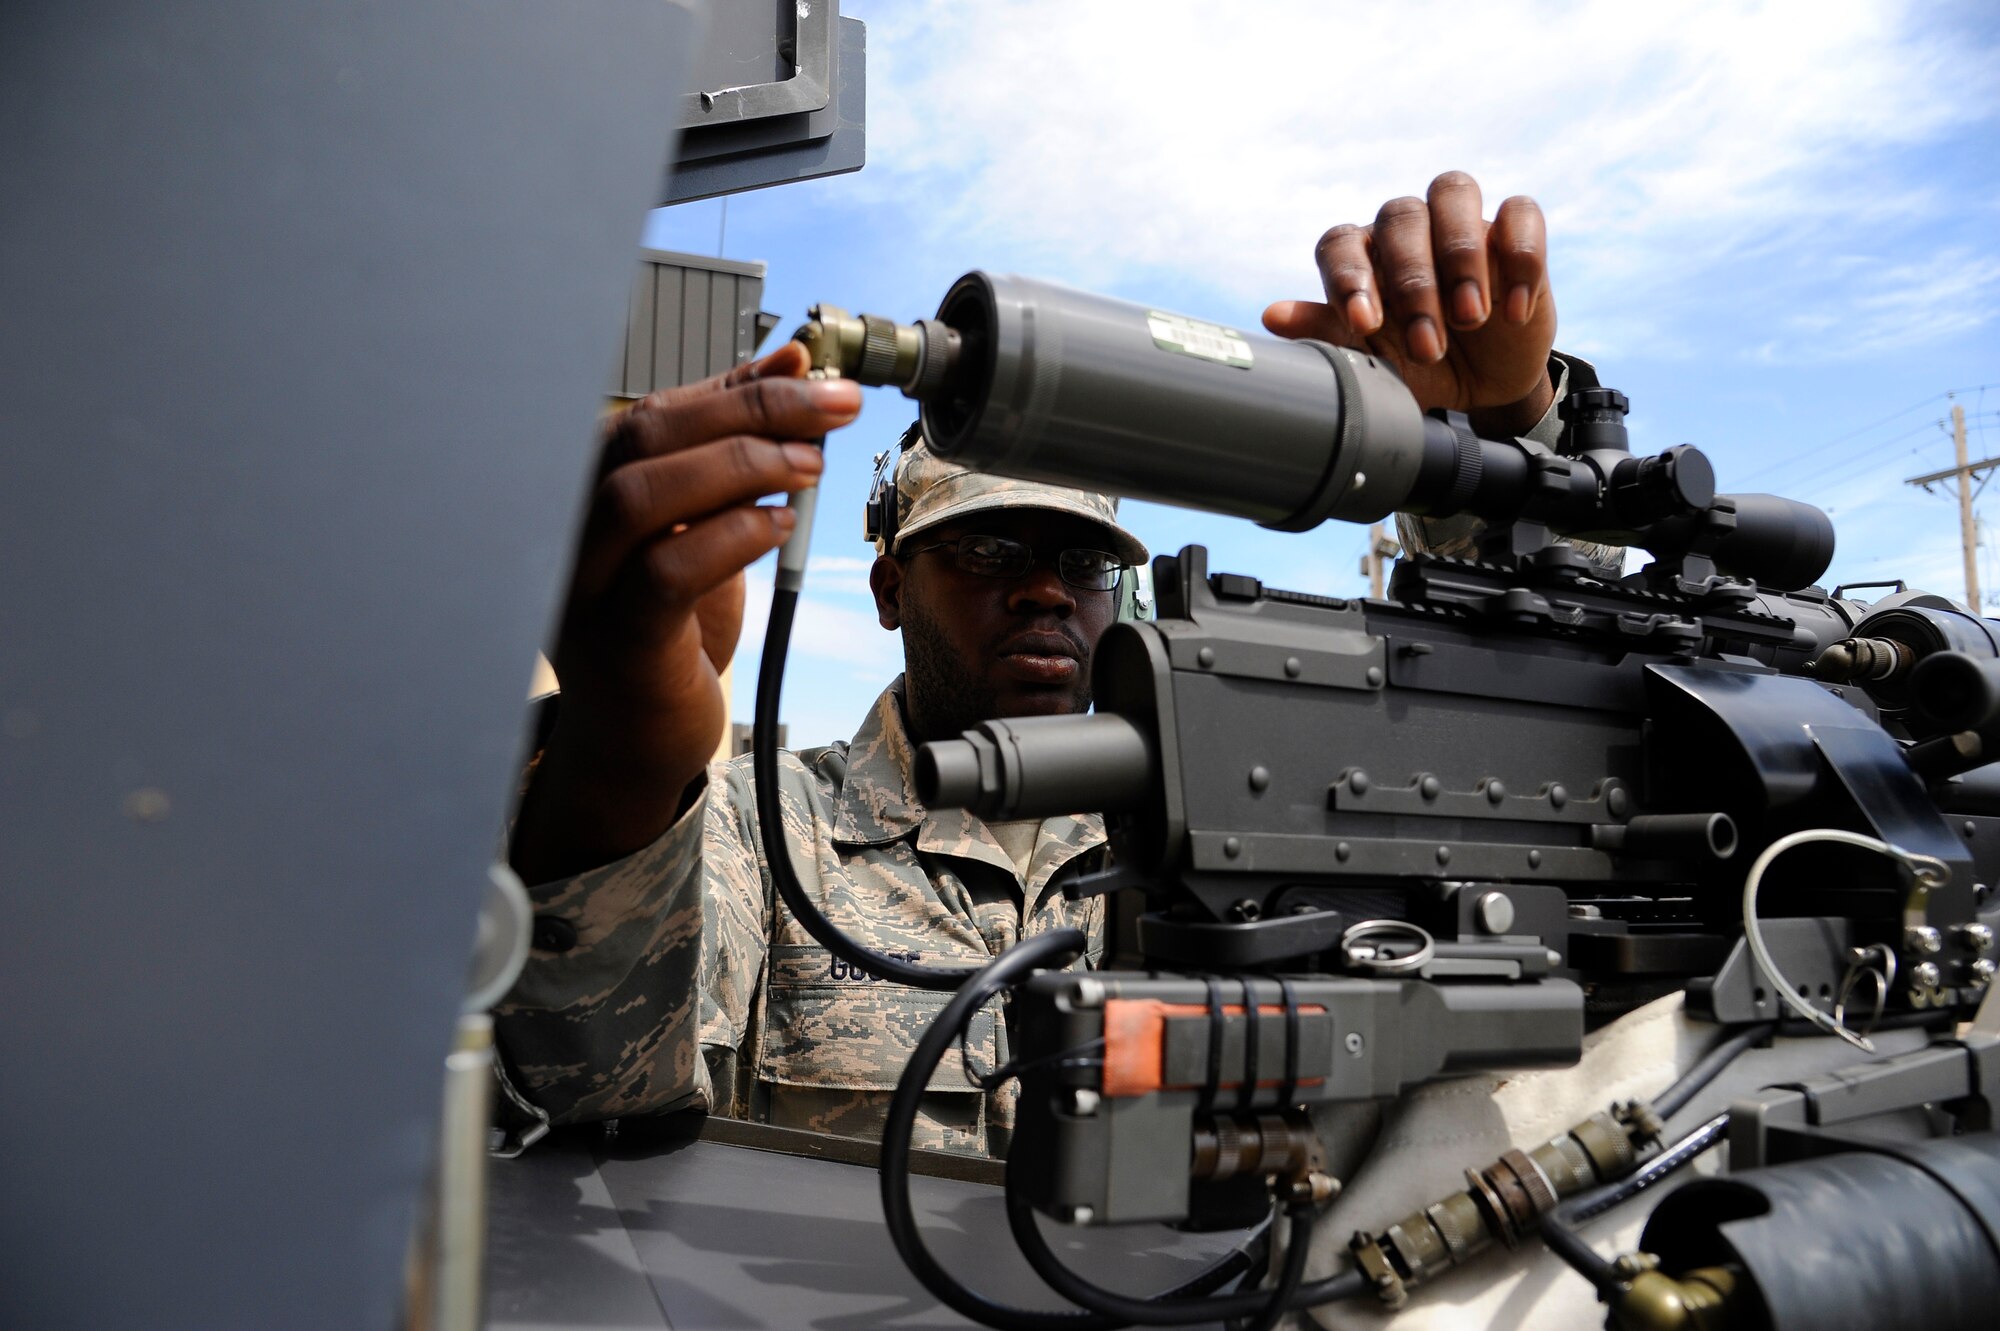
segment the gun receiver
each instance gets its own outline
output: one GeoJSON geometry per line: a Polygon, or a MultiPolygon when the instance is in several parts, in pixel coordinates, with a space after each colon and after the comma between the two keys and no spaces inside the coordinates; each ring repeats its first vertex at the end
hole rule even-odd
{"type": "MultiPolygon", "coordinates": [[[[1372,1290],[1389,1302],[1496,1241],[1511,1246],[1536,1229],[1610,1301],[1619,1325],[1750,1324],[1812,1208],[1801,1203],[1716,1265],[1710,1239],[1682,1241],[1693,1205],[1662,1210],[1656,1251],[1606,1263],[1568,1230],[1722,1140],[1724,1119],[1648,1157],[1660,1121],[1790,1013],[1873,1053],[1865,1032],[1879,1021],[1950,1024],[1993,1000],[2000,830],[2000,627],[1943,598],[1901,588],[1871,605],[1814,587],[1833,556],[1833,527],[1818,509],[1773,495],[1721,494],[1699,449],[1630,454],[1624,396],[1573,367],[1559,444],[1479,437],[1460,413],[1422,413],[1388,365],[1356,350],[1271,339],[1037,282],[973,272],[951,287],[934,321],[910,328],[833,312],[809,339],[854,378],[903,386],[932,451],[978,469],[1196,507],[1291,531],[1400,513],[1479,519],[1469,543],[1404,558],[1381,601],[1304,594],[1210,569],[1199,545],[1153,563],[1156,619],[1109,629],[1094,652],[1095,715],[997,720],[919,750],[914,776],[922,803],[1002,820],[1104,810],[1112,867],[1064,889],[1114,898],[1112,970],[1022,977],[1058,945],[1032,938],[965,984],[921,1046],[897,1094],[911,1106],[967,1013],[1009,988],[1013,1060],[991,1077],[1021,1079],[1008,1212],[1025,1257],[1058,1290],[1104,1318],[1166,1322],[1173,1299],[1136,1303],[1064,1272],[1033,1224],[1034,1208],[1074,1224],[1164,1220],[1198,1229],[1241,1225],[1283,1208],[1301,1244],[1315,1206],[1337,1190],[1307,1115],[1317,1105],[1380,1099],[1453,1072],[1575,1062],[1586,1024],[1682,989],[1691,1011],[1735,1030],[1651,1108],[1624,1105],[1467,1174],[1468,1188],[1353,1244],[1355,1269],[1312,1285],[1289,1260],[1259,1315],[1372,1290]],[[1650,551],[1651,563],[1626,576],[1562,537],[1650,551]]],[[[1983,1180],[1994,1174],[1992,1030],[1835,1078],[1883,1114],[1928,1105],[1974,1136],[1958,1159],[1983,1180]]],[[[1969,1239],[1915,1297],[1984,1308],[2000,1268],[1969,1239]]],[[[925,1285],[969,1316],[1012,1326],[942,1274],[912,1235],[885,1171],[892,1236],[925,1285]]],[[[1884,1171],[1841,1155],[1755,1185],[1786,1199],[1884,1171]]],[[[1767,1302],[1771,1325],[1812,1325],[1807,1311],[1861,1299],[1855,1276],[1767,1302]]],[[[1897,1207],[1917,1207],[1925,1158],[1897,1175],[1897,1207]]],[[[1252,1309],[1236,1295],[1195,1308],[1234,1317],[1252,1309]]],[[[1962,1227],[1993,1226],[1976,1198],[1962,1227]]]]}

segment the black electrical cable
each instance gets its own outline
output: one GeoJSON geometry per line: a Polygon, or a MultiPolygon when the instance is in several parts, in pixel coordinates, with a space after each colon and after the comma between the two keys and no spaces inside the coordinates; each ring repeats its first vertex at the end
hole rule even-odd
{"type": "Polygon", "coordinates": [[[1726,1113],[1713,1118],[1656,1155],[1628,1177],[1573,1196],[1540,1218],[1540,1228],[1545,1244],[1603,1294],[1615,1289],[1622,1281],[1612,1264],[1604,1260],[1576,1231],[1576,1227],[1625,1202],[1682,1168],[1724,1139],[1730,1118],[1726,1113]]]}
{"type": "MultiPolygon", "coordinates": [[[[1087,943],[1082,933],[1074,928],[1053,930],[1024,939],[993,960],[955,994],[925,1032],[900,1077],[886,1117],[881,1148],[880,1186],[886,1225],[897,1251],[913,1274],[939,1300],[968,1318],[1003,1331],[1114,1331],[1128,1322],[1090,1312],[1019,1309],[995,1302],[960,1284],[938,1263],[923,1242],[915,1222],[909,1187],[910,1143],[918,1108],[932,1075],[966,1023],[989,999],[1015,984],[1033,970],[1082,953],[1087,943]]],[[[1194,1278],[1158,1297],[1175,1299],[1206,1294],[1243,1274],[1251,1266],[1248,1255],[1237,1249],[1194,1278]]]]}
{"type": "Polygon", "coordinates": [[[1226,1025],[1221,981],[1216,976],[1204,975],[1203,979],[1206,990],[1208,1009],[1208,1054],[1205,1079],[1194,1110],[1196,1118],[1204,1118],[1212,1113],[1220,1085],[1224,1039],[1226,1025]]]}
{"type": "Polygon", "coordinates": [[[1582,1224],[1638,1195],[1685,1166],[1723,1140],[1729,1123],[1729,1114],[1723,1113],[1713,1117],[1649,1159],[1627,1177],[1573,1196],[1556,1209],[1568,1224],[1582,1224]]]}
{"type": "MultiPolygon", "coordinates": [[[[1675,1116],[1731,1063],[1773,1035],[1827,1035],[1825,1031],[1807,1021],[1755,1021],[1733,1029],[1695,1065],[1680,1075],[1680,1080],[1652,1097],[1652,1108],[1663,1120],[1675,1116]]],[[[1954,1018],[1949,1011],[1904,1011],[1881,1018],[1872,1029],[1890,1031],[1950,1023],[1954,1018]]]]}
{"type": "Polygon", "coordinates": [[[1102,1067],[1105,1042],[1102,1037],[1068,1048],[1036,1056],[1014,1059],[989,1072],[975,1073],[970,1066],[970,1058],[962,1033],[959,1042],[962,1068],[969,1084],[990,1092],[1025,1072],[1046,1067],[1071,1068],[1102,1067]]]}
{"type": "Polygon", "coordinates": [[[1259,1053],[1258,1002],[1248,977],[1242,979],[1245,1020],[1245,1043],[1244,1068],[1239,1084],[1236,1106],[1238,1114],[1247,1114],[1250,1110],[1256,1094],[1259,1078],[1259,1053]]]}
{"type": "Polygon", "coordinates": [[[1228,1331],[1271,1331],[1287,1310],[1287,1302],[1294,1297],[1302,1283],[1308,1255],[1308,1239],[1311,1226],[1311,1209],[1308,1205],[1291,1208],[1294,1221],[1289,1237],[1285,1261],[1278,1280],[1269,1294],[1264,1311],[1247,1324],[1228,1323],[1228,1331]],[[1298,1223],[1301,1216],[1307,1222],[1302,1226],[1298,1223]]]}
{"type": "Polygon", "coordinates": [[[1649,1102],[1662,1121],[1670,1119],[1682,1109],[1738,1057],[1749,1049],[1769,1039],[1777,1030],[1778,1022],[1766,1021],[1740,1028],[1726,1036],[1666,1090],[1649,1102]]]}
{"type": "MultiPolygon", "coordinates": [[[[1713,1118],[1644,1162],[1631,1176],[1573,1196],[1542,1217],[1540,1228],[1545,1244],[1601,1292],[1614,1288],[1620,1280],[1615,1270],[1576,1231],[1576,1227],[1625,1202],[1681,1168],[1724,1139],[1729,1117],[1726,1113],[1713,1118]]],[[[1765,1021],[1734,1029],[1667,1089],[1649,1102],[1663,1122],[1679,1113],[1738,1057],[1776,1035],[1821,1035],[1825,1033],[1804,1021],[1765,1021]]],[[[1878,1023],[1876,1029],[1885,1030],[1929,1026],[1951,1015],[1928,1012],[1896,1014],[1878,1023]]]]}
{"type": "Polygon", "coordinates": [[[1280,1087],[1278,1101],[1281,1108],[1288,1108],[1296,1103],[1300,1069],[1299,1062],[1301,1035],[1301,1020],[1295,989],[1291,980],[1281,975],[1277,979],[1283,999],[1285,1026],[1285,1055],[1284,1078],[1280,1087]]]}
{"type": "Polygon", "coordinates": [[[1056,964],[1082,952],[1087,944],[1082,932],[1074,929],[1057,929],[1021,940],[964,984],[927,1028],[900,1077],[884,1123],[879,1180],[885,1220],[892,1241],[908,1269],[933,1295],[962,1315],[1003,1331],[1097,1331],[1115,1326],[1116,1322],[1087,1313],[1020,1309],[994,1302],[956,1282],[928,1250],[917,1228],[909,1191],[909,1149],[917,1112],[931,1075],[961,1028],[992,997],[1043,964],[1056,964]]]}
{"type": "MultiPolygon", "coordinates": [[[[1735,1028],[1671,1086],[1649,1102],[1662,1120],[1670,1119],[1681,1110],[1740,1055],[1776,1035],[1793,1036],[1824,1036],[1825,1032],[1805,1021],[1761,1022],[1735,1028]]],[[[1954,1019],[1948,1010],[1893,1014],[1876,1023],[1872,1030],[1884,1031],[1947,1024],[1954,1019]]]]}
{"type": "MultiPolygon", "coordinates": [[[[1285,1298],[1274,1300],[1271,1292],[1244,1292],[1224,1296],[1190,1299],[1164,1296],[1146,1301],[1097,1287],[1061,1263],[1037,1224],[1032,1205],[1019,1189],[1006,1188],[1006,1212],[1018,1247],[1039,1276],[1065,1298],[1105,1316],[1144,1326],[1183,1326],[1221,1319],[1262,1316],[1274,1302],[1281,1313],[1321,1305],[1369,1292],[1370,1287],[1362,1273],[1355,1268],[1299,1288],[1285,1298]]],[[[1313,1218],[1311,1207],[1293,1213],[1288,1243],[1302,1247],[1309,1242],[1313,1218]]]]}
{"type": "MultiPolygon", "coordinates": [[[[1926,1011],[1911,1011],[1886,1014],[1865,1028],[1865,1034],[1911,1029],[1929,1029],[1954,1025],[1963,1018],[1953,1009],[1940,1008],[1926,1011]]],[[[1801,1019],[1787,1018],[1780,1022],[1778,1035],[1790,1038],[1828,1035],[1823,1029],[1801,1019]]]]}
{"type": "Polygon", "coordinates": [[[1539,1229],[1546,1246],[1587,1281],[1602,1297],[1618,1287],[1620,1281],[1615,1267],[1601,1256],[1573,1229],[1557,1220],[1557,1212],[1549,1212],[1541,1218],[1539,1229]]]}
{"type": "Polygon", "coordinates": [[[777,730],[782,678],[798,596],[797,589],[780,587],[774,591],[757,684],[753,732],[753,774],[761,840],[768,869],[785,906],[815,940],[840,959],[867,974],[916,988],[951,991],[978,972],[975,968],[938,968],[922,966],[877,952],[849,938],[822,914],[800,883],[785,836],[778,783],[777,730]]]}

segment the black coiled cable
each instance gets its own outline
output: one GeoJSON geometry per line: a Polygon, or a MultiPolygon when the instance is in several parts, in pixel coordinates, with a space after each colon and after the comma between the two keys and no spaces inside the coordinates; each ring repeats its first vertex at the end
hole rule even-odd
{"type": "Polygon", "coordinates": [[[1771,1021],[1751,1024],[1728,1033],[1669,1088],[1649,1102],[1662,1122],[1674,1117],[1741,1054],[1769,1039],[1778,1030],[1778,1022],[1771,1021]]]}
{"type": "MultiPolygon", "coordinates": [[[[1191,1325],[1224,1318],[1265,1317],[1345,1299],[1367,1292],[1370,1287],[1360,1271],[1352,1269],[1306,1286],[1295,1281],[1288,1293],[1282,1279],[1278,1288],[1268,1292],[1250,1292],[1196,1299],[1162,1297],[1149,1300],[1136,1299],[1094,1285],[1061,1263],[1035,1222],[1033,1207],[1017,1189],[1007,1188],[1006,1210],[1017,1244],[1038,1275],[1066,1298],[1105,1316],[1140,1325],[1157,1326],[1191,1325]]],[[[1301,1277],[1314,1216],[1311,1207],[1292,1209],[1286,1266],[1299,1262],[1301,1277]]]]}
{"type": "Polygon", "coordinates": [[[797,589],[780,587],[774,591],[757,684],[753,732],[753,772],[760,836],[768,869],[785,906],[815,940],[845,962],[867,974],[919,989],[952,991],[977,972],[976,968],[933,968],[919,965],[873,950],[849,938],[821,912],[800,883],[785,836],[778,782],[778,716],[783,674],[798,597],[797,589]]]}
{"type": "MultiPolygon", "coordinates": [[[[962,1029],[985,1003],[1038,969],[1063,964],[1083,951],[1087,943],[1081,931],[1066,927],[1025,938],[987,965],[956,993],[924,1033],[900,1077],[885,1120],[881,1152],[880,1185],[886,1226],[904,1264],[935,1297],[962,1315],[1002,1331],[1114,1331],[1131,1320],[1092,1312],[1021,1309],[996,1302],[962,1285],[941,1266],[927,1248],[916,1225],[909,1187],[909,1158],[916,1115],[931,1077],[962,1029]]],[[[1247,1272],[1251,1260],[1240,1248],[1191,1280],[1159,1297],[1169,1299],[1205,1295],[1247,1272]]],[[[1015,1190],[1007,1188],[1010,1211],[1015,1190]]]]}

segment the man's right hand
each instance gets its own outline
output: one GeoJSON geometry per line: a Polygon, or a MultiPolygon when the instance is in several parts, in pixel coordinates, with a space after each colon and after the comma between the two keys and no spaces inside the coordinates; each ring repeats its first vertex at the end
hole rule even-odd
{"type": "Polygon", "coordinates": [[[558,720],[522,804],[513,840],[513,866],[532,884],[614,861],[646,845],[672,823],[685,789],[703,772],[727,718],[718,677],[734,650],[744,610],[744,568],[788,539],[794,526],[791,512],[757,500],[815,485],[823,466],[820,450],[807,442],[853,420],[860,408],[860,387],[849,381],[807,381],[805,348],[790,344],[719,377],[649,395],[610,423],[561,621],[553,663],[563,691],[558,720]]]}

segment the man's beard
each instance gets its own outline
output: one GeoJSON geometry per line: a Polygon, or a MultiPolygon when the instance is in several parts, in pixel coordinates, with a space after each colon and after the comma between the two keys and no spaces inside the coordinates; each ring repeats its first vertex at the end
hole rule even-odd
{"type": "MultiPolygon", "coordinates": [[[[957,658],[940,625],[912,598],[903,600],[901,629],[905,654],[907,717],[913,738],[919,743],[956,737],[985,720],[997,718],[1001,710],[996,689],[957,658]]],[[[1079,666],[1083,681],[1072,711],[1087,711],[1091,701],[1088,679],[1088,652],[1080,652],[1079,666]]]]}

